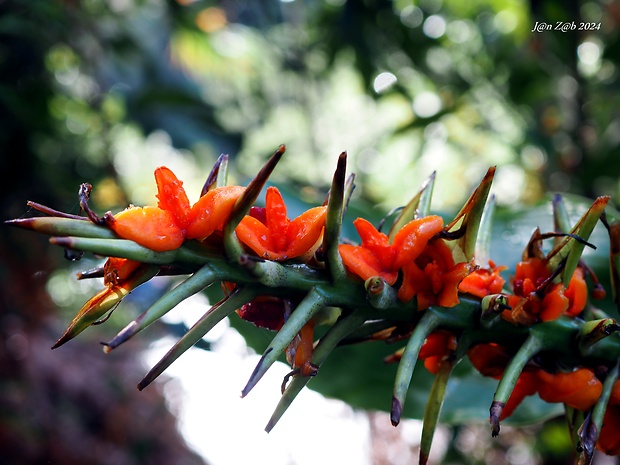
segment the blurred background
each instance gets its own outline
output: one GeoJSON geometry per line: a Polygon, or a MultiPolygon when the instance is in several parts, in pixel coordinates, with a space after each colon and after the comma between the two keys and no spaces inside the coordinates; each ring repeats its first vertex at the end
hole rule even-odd
{"type": "MultiPolygon", "coordinates": [[[[407,201],[434,170],[438,171],[433,209],[454,214],[491,164],[499,166],[493,189],[501,208],[496,262],[515,263],[535,221],[548,221],[547,193],[564,191],[579,212],[582,198],[609,194],[616,205],[620,195],[620,4],[612,0],[469,0],[304,0],[270,1],[136,0],[0,0],[0,209],[3,220],[31,215],[25,200],[33,200],[67,212],[78,213],[77,188],[84,181],[95,186],[91,205],[97,211],[117,211],[129,204],[155,204],[154,167],[166,164],[179,176],[195,202],[205,178],[220,152],[232,156],[231,183],[246,183],[280,143],[289,149],[271,179],[285,190],[293,217],[305,203],[322,203],[339,154],[346,149],[357,183],[352,210],[374,220],[407,201]],[[567,23],[567,31],[534,29],[537,23],[554,26],[567,23]]],[[[353,405],[356,409],[307,391],[289,420],[268,436],[261,431],[277,398],[282,372],[265,381],[265,396],[239,403],[238,393],[257,359],[238,332],[222,327],[158,384],[138,394],[135,384],[182,330],[209,307],[206,295],[105,358],[97,342],[108,339],[174,283],[167,279],[135,292],[105,326],[97,326],[53,353],[49,348],[81,305],[102,283],[75,281],[75,273],[100,263],[95,256],[71,263],[43,237],[2,226],[0,236],[0,464],[229,464],[243,459],[279,463],[411,463],[419,438],[418,422],[392,429],[386,416],[392,372],[380,366],[385,346],[362,352],[343,352],[311,387],[353,405]],[[342,381],[343,366],[354,360],[359,369],[342,381]]],[[[457,394],[446,400],[445,422],[474,424],[442,428],[435,443],[434,463],[572,463],[571,446],[562,418],[508,433],[491,443],[484,420],[488,410],[459,410],[459,396],[474,389],[494,389],[472,381],[452,388],[457,394]]],[[[255,349],[267,343],[268,336],[231,321],[255,349]]],[[[414,418],[422,408],[430,378],[419,375],[420,402],[409,412],[414,418]]],[[[552,416],[556,411],[534,403],[525,420],[552,416]]]]}

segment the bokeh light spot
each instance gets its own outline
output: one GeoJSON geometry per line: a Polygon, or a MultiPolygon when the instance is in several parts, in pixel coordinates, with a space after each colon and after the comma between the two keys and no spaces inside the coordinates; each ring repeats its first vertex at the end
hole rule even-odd
{"type": "Polygon", "coordinates": [[[413,105],[413,109],[416,115],[423,118],[427,118],[433,116],[439,112],[441,108],[441,101],[439,97],[436,93],[426,91],[421,93],[414,98],[413,105]]]}

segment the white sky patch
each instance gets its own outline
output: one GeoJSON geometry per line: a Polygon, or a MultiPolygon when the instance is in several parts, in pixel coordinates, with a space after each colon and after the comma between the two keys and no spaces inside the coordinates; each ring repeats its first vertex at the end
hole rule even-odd
{"type": "MultiPolygon", "coordinates": [[[[180,431],[190,446],[205,458],[210,465],[230,465],[242,463],[273,465],[325,465],[349,463],[370,465],[370,434],[369,423],[365,414],[354,410],[343,402],[326,398],[308,389],[303,390],[271,433],[267,434],[264,428],[280,398],[280,386],[283,378],[291,369],[282,363],[275,364],[246,398],[240,398],[240,392],[259,359],[259,355],[243,353],[245,346],[243,340],[234,336],[237,331],[230,329],[223,335],[222,351],[212,352],[192,348],[170,366],[163,375],[171,378],[164,390],[178,415],[180,431]],[[231,344],[230,340],[236,340],[238,344],[231,344]]],[[[164,339],[147,352],[146,361],[149,367],[156,363],[174,342],[170,339],[164,339]]]]}

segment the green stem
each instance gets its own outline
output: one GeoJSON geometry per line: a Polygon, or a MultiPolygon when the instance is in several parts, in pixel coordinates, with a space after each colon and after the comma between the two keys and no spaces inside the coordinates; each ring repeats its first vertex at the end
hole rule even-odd
{"type": "Polygon", "coordinates": [[[253,277],[260,283],[270,288],[277,288],[284,287],[293,288],[301,292],[307,291],[316,286],[324,283],[325,278],[321,273],[316,270],[304,265],[291,265],[285,266],[280,263],[273,261],[257,259],[247,254],[242,254],[238,259],[238,263],[253,277]]]}

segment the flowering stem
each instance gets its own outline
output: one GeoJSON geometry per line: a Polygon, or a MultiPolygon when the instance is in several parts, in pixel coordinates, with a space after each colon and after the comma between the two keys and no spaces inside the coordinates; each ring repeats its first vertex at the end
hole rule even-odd
{"type": "Polygon", "coordinates": [[[147,374],[138,385],[138,389],[141,390],[145,388],[176,360],[180,356],[191,347],[195,344],[219,322],[244,304],[252,300],[256,294],[254,290],[242,287],[237,287],[232,293],[222,300],[211,307],[185,334],[147,374]]]}
{"type": "Polygon", "coordinates": [[[107,353],[126,341],[164,315],[181,302],[200,291],[216,280],[217,274],[211,266],[205,265],[191,276],[154,303],[154,304],[129,324],[107,343],[103,343],[105,352],[107,353]]]}
{"type": "Polygon", "coordinates": [[[239,264],[260,283],[271,288],[276,288],[284,286],[294,288],[301,291],[305,290],[309,290],[318,285],[324,283],[324,278],[318,271],[306,266],[284,266],[277,262],[258,259],[246,254],[242,254],[238,259],[239,264]]]}

